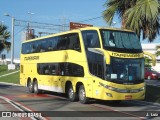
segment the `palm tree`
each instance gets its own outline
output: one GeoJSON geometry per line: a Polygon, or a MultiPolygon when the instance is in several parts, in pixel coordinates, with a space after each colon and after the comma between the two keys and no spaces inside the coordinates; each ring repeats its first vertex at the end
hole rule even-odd
{"type": "Polygon", "coordinates": [[[103,12],[103,16],[107,23],[108,21],[109,25],[111,25],[113,21],[113,19],[115,16],[116,15],[120,16],[119,17],[122,21],[122,27],[123,29],[126,25],[125,26],[126,17],[124,15],[127,10],[132,7],[135,6],[137,0],[107,0],[105,4],[104,5],[107,9],[103,12]]]}
{"type": "Polygon", "coordinates": [[[158,16],[160,12],[160,5],[158,0],[109,0],[104,4],[107,8],[103,13],[104,19],[111,25],[112,22],[115,15],[118,14],[120,19],[122,20],[122,28],[125,28],[130,29],[135,31],[140,38],[141,31],[143,35],[143,39],[148,38],[151,43],[155,38],[158,33],[159,35],[159,29],[160,25],[159,24],[159,20],[158,16]]]}
{"type": "Polygon", "coordinates": [[[4,50],[6,49],[8,52],[10,49],[11,43],[7,41],[10,37],[10,32],[7,31],[7,27],[1,23],[0,26],[0,53],[4,50]]]}
{"type": "Polygon", "coordinates": [[[151,67],[151,59],[148,57],[144,57],[145,63],[145,67],[151,67]]]}
{"type": "Polygon", "coordinates": [[[148,38],[151,43],[156,37],[158,33],[159,35],[159,30],[160,26],[159,21],[158,15],[159,17],[159,11],[160,5],[158,1],[159,0],[138,0],[136,3],[136,5],[128,10],[127,11],[125,14],[125,16],[128,16],[126,23],[126,27],[130,29],[135,31],[138,35],[139,37],[142,30],[143,39],[144,39],[148,38]]]}
{"type": "Polygon", "coordinates": [[[160,56],[160,46],[157,46],[156,48],[157,52],[156,50],[156,56],[160,56]]]}

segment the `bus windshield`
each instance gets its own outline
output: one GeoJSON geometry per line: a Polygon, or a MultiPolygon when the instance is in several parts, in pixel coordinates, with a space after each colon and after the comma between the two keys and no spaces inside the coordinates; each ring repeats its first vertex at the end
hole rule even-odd
{"type": "Polygon", "coordinates": [[[143,82],[144,78],[144,59],[140,58],[141,59],[129,59],[119,58],[111,57],[111,63],[110,65],[106,65],[106,79],[112,81],[112,82],[121,83],[138,83],[143,82]]]}
{"type": "Polygon", "coordinates": [[[106,30],[103,29],[102,28],[101,33],[103,44],[104,49],[115,51],[117,51],[117,52],[121,50],[121,52],[125,51],[130,52],[129,50],[131,50],[131,52],[137,51],[138,52],[142,52],[142,50],[140,42],[136,34],[133,32],[120,31],[114,30],[106,30]]]}

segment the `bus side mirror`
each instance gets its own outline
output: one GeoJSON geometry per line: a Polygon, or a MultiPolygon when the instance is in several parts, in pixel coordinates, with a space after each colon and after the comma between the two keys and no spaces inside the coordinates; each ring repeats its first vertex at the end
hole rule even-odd
{"type": "Polygon", "coordinates": [[[144,54],[152,58],[152,66],[156,66],[156,56],[155,55],[150,53],[150,52],[143,51],[144,54]]]}

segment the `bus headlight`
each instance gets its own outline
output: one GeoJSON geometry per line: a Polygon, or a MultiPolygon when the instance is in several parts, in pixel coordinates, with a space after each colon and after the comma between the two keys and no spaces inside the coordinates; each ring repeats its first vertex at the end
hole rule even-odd
{"type": "Polygon", "coordinates": [[[121,89],[110,86],[106,85],[102,83],[99,84],[104,87],[105,87],[105,88],[110,90],[113,91],[121,93],[137,93],[141,91],[145,90],[145,87],[144,87],[137,89],[121,89]]]}
{"type": "Polygon", "coordinates": [[[116,88],[109,86],[106,85],[106,88],[110,90],[115,91],[116,89],[116,88]]]}
{"type": "Polygon", "coordinates": [[[145,87],[143,87],[138,90],[141,91],[145,90],[145,87]]]}

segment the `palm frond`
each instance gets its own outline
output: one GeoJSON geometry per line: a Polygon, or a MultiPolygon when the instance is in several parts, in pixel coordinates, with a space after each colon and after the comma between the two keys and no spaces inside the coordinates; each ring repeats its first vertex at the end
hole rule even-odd
{"type": "Polygon", "coordinates": [[[140,38],[140,31],[142,31],[143,37],[143,39],[148,38],[151,43],[159,33],[160,24],[159,23],[159,19],[158,17],[159,13],[158,11],[160,7],[160,5],[157,0],[138,0],[135,6],[127,10],[125,14],[128,18],[126,24],[127,28],[134,30],[139,36],[140,38]]]}
{"type": "Polygon", "coordinates": [[[10,49],[11,45],[11,43],[7,41],[10,37],[10,32],[7,31],[7,26],[6,26],[2,24],[0,24],[0,35],[3,39],[4,40],[0,40],[0,54],[3,50],[7,50],[7,53],[10,49]]]}

